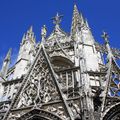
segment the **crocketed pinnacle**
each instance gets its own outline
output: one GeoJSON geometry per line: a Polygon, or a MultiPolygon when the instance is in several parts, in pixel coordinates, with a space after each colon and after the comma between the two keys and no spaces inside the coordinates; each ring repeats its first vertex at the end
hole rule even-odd
{"type": "Polygon", "coordinates": [[[71,29],[71,35],[73,38],[76,32],[78,27],[80,28],[81,27],[85,24],[84,19],[81,13],[80,14],[76,5],[75,3],[74,7],[73,12],[72,24],[71,29]]]}

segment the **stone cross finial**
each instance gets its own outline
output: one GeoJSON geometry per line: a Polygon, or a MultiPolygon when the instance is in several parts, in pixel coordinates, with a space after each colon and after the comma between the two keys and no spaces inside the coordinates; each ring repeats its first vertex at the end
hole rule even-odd
{"type": "Polygon", "coordinates": [[[107,33],[103,31],[103,33],[102,38],[106,41],[104,42],[109,43],[109,39],[108,41],[109,37],[107,33]]]}
{"type": "Polygon", "coordinates": [[[57,13],[55,17],[52,18],[53,22],[55,25],[59,25],[61,21],[61,19],[63,16],[64,15],[60,15],[57,13]]]}

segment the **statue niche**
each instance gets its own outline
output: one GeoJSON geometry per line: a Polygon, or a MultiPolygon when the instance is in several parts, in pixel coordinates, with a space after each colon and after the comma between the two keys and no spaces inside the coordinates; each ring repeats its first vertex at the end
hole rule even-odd
{"type": "Polygon", "coordinates": [[[55,56],[51,58],[51,62],[53,66],[53,67],[56,71],[63,70],[68,68],[72,68],[74,64],[73,63],[73,62],[66,58],[61,56],[55,56]]]}

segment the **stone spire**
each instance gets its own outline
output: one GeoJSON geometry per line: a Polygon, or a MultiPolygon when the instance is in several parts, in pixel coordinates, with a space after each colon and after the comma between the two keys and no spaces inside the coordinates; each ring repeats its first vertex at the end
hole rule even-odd
{"type": "Polygon", "coordinates": [[[3,62],[3,64],[1,72],[1,77],[6,78],[6,77],[9,67],[11,59],[11,55],[12,49],[9,49],[9,50],[3,62]]]}
{"type": "Polygon", "coordinates": [[[33,33],[33,26],[30,26],[30,27],[27,32],[28,33],[33,33]]]}
{"type": "Polygon", "coordinates": [[[33,29],[32,25],[28,30],[26,34],[23,35],[22,41],[21,45],[25,43],[25,41],[29,41],[33,43],[35,43],[36,42],[33,30],[33,29]]]}
{"type": "Polygon", "coordinates": [[[33,25],[32,27],[31,25],[29,30],[32,34],[33,29],[33,25]]]}
{"type": "Polygon", "coordinates": [[[72,23],[71,30],[71,36],[74,37],[74,36],[77,31],[77,29],[81,29],[81,28],[84,24],[84,19],[81,13],[79,13],[78,9],[75,3],[73,13],[72,23]]]}
{"type": "Polygon", "coordinates": [[[33,49],[34,49],[36,43],[35,36],[33,31],[33,27],[31,26],[28,30],[26,34],[23,35],[21,44],[19,53],[18,60],[22,59],[20,58],[24,59],[28,59],[30,50],[33,49]]]}
{"type": "Polygon", "coordinates": [[[35,36],[33,31],[33,27],[31,26],[27,32],[27,33],[23,35],[22,41],[20,46],[19,55],[18,53],[17,63],[15,67],[14,74],[13,78],[15,78],[13,79],[19,78],[24,74],[26,74],[27,70],[27,66],[31,64],[34,58],[34,54],[36,43],[35,36]]]}
{"type": "Polygon", "coordinates": [[[10,61],[11,57],[12,48],[10,48],[6,56],[4,61],[10,61]]]}

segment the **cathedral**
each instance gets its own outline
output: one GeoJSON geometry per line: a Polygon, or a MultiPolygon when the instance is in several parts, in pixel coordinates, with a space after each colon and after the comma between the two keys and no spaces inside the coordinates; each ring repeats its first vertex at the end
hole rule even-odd
{"type": "Polygon", "coordinates": [[[24,34],[21,42],[19,52],[15,64],[10,68],[11,58],[11,54],[12,50],[10,49],[7,54],[4,60],[0,73],[0,120],[120,120],[120,68],[116,61],[120,59],[120,50],[115,48],[111,48],[108,34],[103,31],[102,38],[105,44],[101,44],[96,41],[93,36],[91,30],[87,21],[82,15],[79,11],[76,5],[74,5],[73,12],[71,27],[71,31],[69,34],[62,30],[60,24],[63,17],[57,13],[53,19],[54,27],[50,35],[47,34],[47,28],[44,24],[41,30],[41,40],[37,43],[32,27],[24,34]]]}

